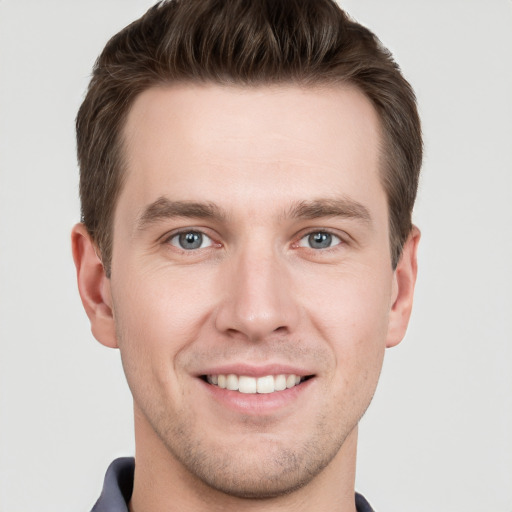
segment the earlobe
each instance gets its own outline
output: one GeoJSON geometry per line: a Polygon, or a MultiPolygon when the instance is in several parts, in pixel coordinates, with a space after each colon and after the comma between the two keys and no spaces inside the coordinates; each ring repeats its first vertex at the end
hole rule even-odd
{"type": "Polygon", "coordinates": [[[409,321],[412,309],[414,290],[417,273],[417,249],[421,234],[417,227],[413,226],[411,232],[404,245],[400,260],[394,273],[393,282],[392,304],[389,318],[388,333],[386,344],[387,348],[395,346],[402,340],[405,335],[409,321]]]}
{"type": "Polygon", "coordinates": [[[113,316],[110,286],[110,279],[106,276],[104,268],[97,251],[97,247],[83,224],[79,223],[72,229],[72,249],[74,262],[76,267],[78,288],[84,308],[90,321],[92,333],[97,340],[104,345],[113,348],[118,348],[115,332],[115,325],[113,316]]]}

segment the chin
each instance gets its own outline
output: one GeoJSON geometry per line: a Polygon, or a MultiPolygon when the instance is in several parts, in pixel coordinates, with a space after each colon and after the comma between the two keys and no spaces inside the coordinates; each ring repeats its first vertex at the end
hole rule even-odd
{"type": "Polygon", "coordinates": [[[271,439],[267,436],[258,440],[257,435],[249,434],[246,438],[246,445],[242,442],[228,448],[225,444],[214,446],[203,443],[192,443],[190,439],[181,439],[178,451],[175,437],[168,448],[189,473],[209,488],[233,497],[248,499],[269,499],[289,494],[309,484],[332,460],[338,453],[342,446],[345,438],[341,436],[337,439],[323,437],[320,439],[313,437],[302,443],[271,439]]]}

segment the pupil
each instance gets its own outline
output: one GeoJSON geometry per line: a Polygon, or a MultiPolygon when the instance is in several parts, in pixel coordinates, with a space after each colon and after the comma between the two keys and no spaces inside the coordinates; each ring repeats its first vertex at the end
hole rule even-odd
{"type": "Polygon", "coordinates": [[[309,238],[310,246],[314,248],[327,248],[331,245],[332,237],[329,233],[321,232],[310,234],[309,238]]]}
{"type": "Polygon", "coordinates": [[[180,246],[185,249],[196,249],[202,246],[202,234],[195,232],[189,232],[180,235],[179,238],[180,246]]]}

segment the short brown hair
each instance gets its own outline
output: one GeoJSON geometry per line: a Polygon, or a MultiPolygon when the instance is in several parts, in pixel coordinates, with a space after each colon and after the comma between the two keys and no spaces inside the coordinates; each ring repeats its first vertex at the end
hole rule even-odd
{"type": "Polygon", "coordinates": [[[81,218],[100,251],[106,273],[110,276],[112,247],[112,226],[115,207],[123,182],[122,130],[128,113],[137,95],[152,86],[176,82],[208,82],[251,86],[281,83],[305,85],[348,83],[357,87],[370,99],[380,118],[383,137],[381,179],[387,195],[389,212],[391,257],[394,269],[399,260],[403,245],[411,229],[411,215],[416,194],[422,157],[421,129],[414,93],[390,54],[371,31],[352,20],[331,0],[165,0],[150,8],[146,14],[110,39],[94,66],[92,79],[76,120],[78,158],[80,169],[81,218]]]}

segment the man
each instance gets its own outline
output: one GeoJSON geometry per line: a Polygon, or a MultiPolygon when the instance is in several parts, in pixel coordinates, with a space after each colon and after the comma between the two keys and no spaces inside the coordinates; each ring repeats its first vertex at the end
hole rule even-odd
{"type": "Polygon", "coordinates": [[[109,469],[95,511],[305,510],[354,512],[372,510],[364,498],[354,494],[357,424],[370,402],[377,383],[385,348],[398,344],[404,336],[411,311],[419,231],[410,223],[422,154],[421,131],[413,93],[390,56],[370,31],[352,21],[331,0],[191,0],[162,2],[110,40],[96,64],[89,89],[77,119],[78,155],[81,173],[82,222],[73,229],[72,242],[80,293],[95,337],[104,345],[119,349],[134,401],[136,458],[116,460],[109,469]]]}

